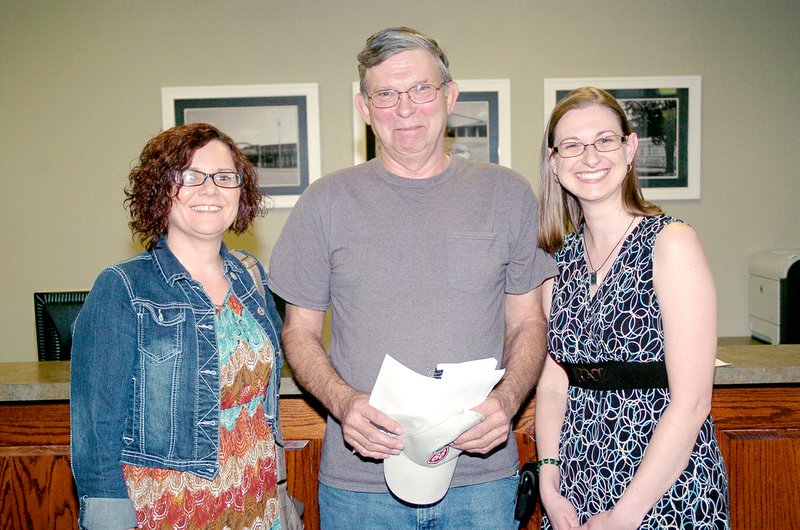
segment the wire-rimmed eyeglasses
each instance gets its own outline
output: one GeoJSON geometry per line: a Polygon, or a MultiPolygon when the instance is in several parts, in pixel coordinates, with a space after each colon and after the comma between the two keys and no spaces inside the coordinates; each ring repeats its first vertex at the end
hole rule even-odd
{"type": "Polygon", "coordinates": [[[599,152],[608,152],[620,149],[622,144],[628,139],[628,136],[614,135],[611,135],[602,137],[593,143],[586,144],[576,141],[571,140],[563,141],[553,148],[553,151],[558,154],[563,158],[568,158],[580,156],[584,152],[586,147],[592,146],[599,152]]]}
{"type": "Polygon", "coordinates": [[[383,89],[377,90],[367,97],[375,108],[390,108],[395,106],[399,103],[401,94],[406,94],[411,102],[418,104],[422,104],[434,101],[437,97],[439,90],[447,84],[446,82],[438,86],[431,83],[423,83],[414,86],[405,91],[399,91],[392,89],[383,89]]]}
{"type": "Polygon", "coordinates": [[[181,171],[176,171],[174,175],[174,181],[180,186],[193,187],[203,185],[207,178],[211,178],[214,184],[221,188],[237,188],[242,186],[244,181],[243,176],[239,173],[228,171],[217,172],[210,174],[199,171],[199,170],[188,169],[181,171]]]}

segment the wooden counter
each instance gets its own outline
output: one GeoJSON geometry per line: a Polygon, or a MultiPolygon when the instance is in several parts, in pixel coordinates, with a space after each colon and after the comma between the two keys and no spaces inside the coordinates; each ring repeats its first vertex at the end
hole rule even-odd
{"type": "MultiPolygon", "coordinates": [[[[718,439],[729,470],[733,529],[800,528],[800,356],[800,345],[768,346],[746,339],[720,339],[717,358],[732,364],[716,368],[712,413],[716,422],[718,439]]],[[[2,528],[76,528],[77,504],[69,464],[69,362],[0,363],[0,511],[3,521],[2,528]]],[[[306,503],[306,524],[308,529],[318,529],[317,476],[325,427],[324,412],[313,399],[298,390],[291,379],[283,378],[280,408],[284,433],[293,449],[287,452],[287,469],[291,492],[306,503]]],[[[533,403],[532,399],[516,419],[515,434],[522,462],[534,456],[533,429],[533,403]]],[[[527,528],[538,528],[538,510],[527,528]]]]}

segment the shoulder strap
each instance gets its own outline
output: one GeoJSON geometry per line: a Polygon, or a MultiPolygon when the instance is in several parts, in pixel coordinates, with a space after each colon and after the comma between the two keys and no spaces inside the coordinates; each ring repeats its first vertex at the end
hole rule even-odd
{"type": "MultiPolygon", "coordinates": [[[[285,460],[285,447],[276,441],[275,447],[277,468],[276,473],[280,509],[281,525],[286,526],[288,530],[302,530],[304,526],[302,519],[304,504],[296,498],[289,495],[287,488],[287,476],[285,460]]],[[[257,259],[237,249],[230,250],[230,254],[237,258],[248,271],[252,277],[259,293],[265,299],[265,291],[259,268],[257,266],[257,259]]],[[[278,439],[283,440],[281,425],[278,420],[276,427],[278,439]]]]}
{"type": "Polygon", "coordinates": [[[246,254],[240,250],[235,249],[230,251],[230,254],[237,258],[248,271],[252,277],[258,291],[262,297],[265,297],[265,291],[262,279],[257,265],[257,261],[253,256],[246,254]]]}

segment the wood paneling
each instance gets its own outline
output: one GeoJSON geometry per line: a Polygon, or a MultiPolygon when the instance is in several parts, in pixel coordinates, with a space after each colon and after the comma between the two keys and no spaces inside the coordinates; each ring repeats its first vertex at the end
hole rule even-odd
{"type": "MultiPolygon", "coordinates": [[[[720,444],[730,475],[732,523],[733,530],[788,529],[800,528],[800,385],[742,387],[715,387],[712,408],[720,444]]],[[[69,408],[67,402],[14,402],[0,405],[0,529],[68,529],[76,527],[77,503],[69,467],[69,408]]],[[[290,492],[304,502],[306,527],[310,530],[318,529],[317,479],[325,426],[324,413],[317,402],[299,397],[284,397],[280,404],[285,439],[292,441],[287,451],[287,471],[290,492]]],[[[514,429],[522,462],[536,454],[533,438],[533,407],[530,403],[517,418],[514,429]]],[[[538,509],[526,529],[538,528],[540,517],[538,509]]]]}
{"type": "Polygon", "coordinates": [[[304,504],[304,521],[306,530],[319,530],[319,508],[317,492],[317,477],[319,472],[322,446],[322,437],[314,439],[310,439],[301,449],[287,450],[286,457],[288,488],[290,494],[301,500],[304,504]]]}
{"type": "Polygon", "coordinates": [[[32,448],[5,448],[0,453],[0,511],[0,529],[69,529],[77,527],[78,507],[69,464],[69,446],[51,446],[32,448]]]}
{"type": "Polygon", "coordinates": [[[718,435],[729,472],[732,527],[745,529],[793,529],[800,527],[800,430],[757,430],[724,430],[718,435]]]}
{"type": "Polygon", "coordinates": [[[67,403],[18,403],[14,404],[0,404],[0,515],[0,529],[17,530],[40,529],[77,529],[78,505],[69,463],[69,408],[67,403]]]}
{"type": "Polygon", "coordinates": [[[760,387],[727,387],[715,389],[712,405],[713,416],[716,422],[717,436],[728,470],[731,501],[732,529],[800,529],[800,386],[760,387]]]}
{"type": "Polygon", "coordinates": [[[68,402],[24,402],[0,403],[0,447],[23,445],[69,445],[70,441],[69,412],[68,402]]]}

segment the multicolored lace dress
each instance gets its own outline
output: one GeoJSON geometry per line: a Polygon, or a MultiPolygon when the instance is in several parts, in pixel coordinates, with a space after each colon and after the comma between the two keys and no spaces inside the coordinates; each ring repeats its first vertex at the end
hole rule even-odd
{"type": "Polygon", "coordinates": [[[215,323],[220,359],[221,412],[220,423],[220,471],[212,481],[184,472],[124,464],[123,469],[129,494],[135,507],[139,527],[149,529],[280,529],[276,479],[275,446],[273,434],[264,414],[264,400],[274,360],[273,348],[266,334],[234,295],[229,291],[225,304],[217,308],[215,323]]]}
{"type": "MultiPolygon", "coordinates": [[[[662,228],[676,219],[664,215],[644,218],[627,238],[610,270],[592,298],[584,256],[583,230],[570,234],[558,254],[559,274],[555,281],[548,336],[549,351],[558,363],[593,363],[606,361],[651,362],[664,360],[664,339],[659,302],[653,286],[653,249],[656,237],[662,228]]],[[[562,493],[577,510],[580,524],[584,524],[590,516],[612,508],[624,492],[641,461],[660,418],[670,401],[669,389],[590,390],[570,385],[565,419],[560,436],[559,452],[562,493]]],[[[728,488],[726,471],[714,433],[714,426],[710,415],[700,429],[688,464],[673,486],[665,493],[644,519],[641,529],[729,529],[728,488]]],[[[544,516],[542,528],[551,529],[550,521],[544,516]]]]}

